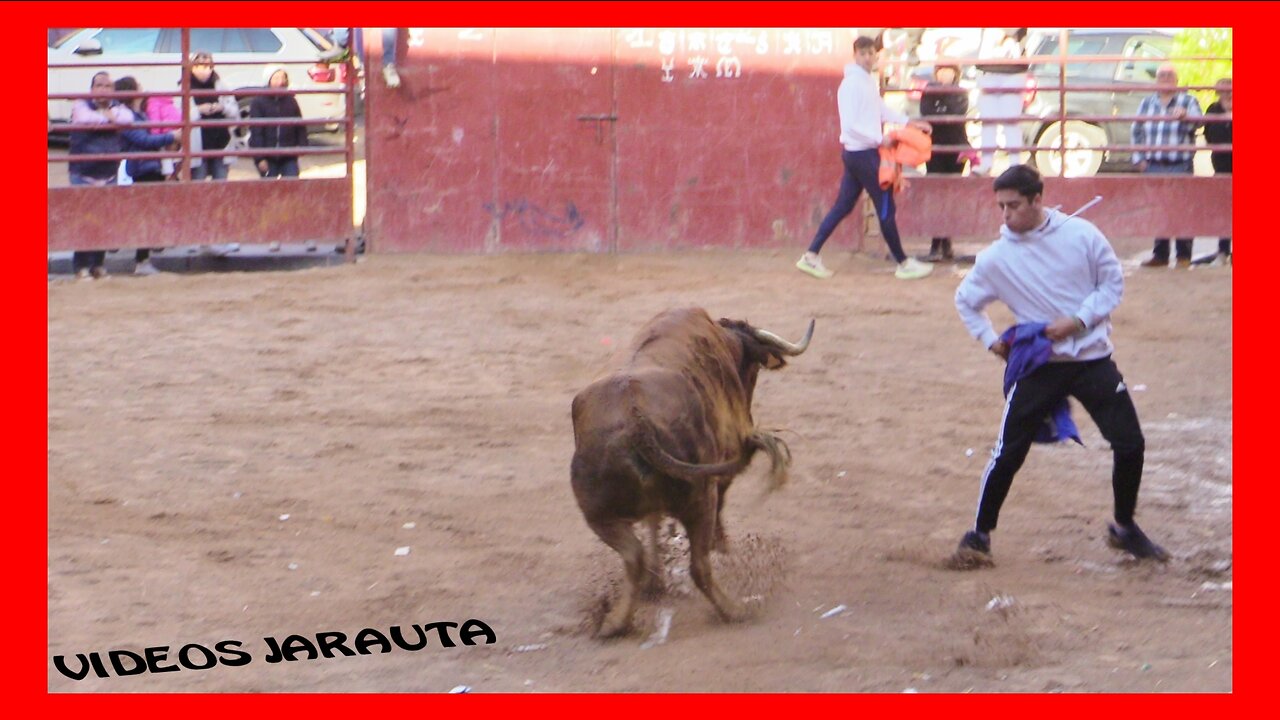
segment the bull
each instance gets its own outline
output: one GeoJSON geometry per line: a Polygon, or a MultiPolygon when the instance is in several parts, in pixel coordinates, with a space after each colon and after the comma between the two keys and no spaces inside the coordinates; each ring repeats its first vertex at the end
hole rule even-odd
{"type": "Polygon", "coordinates": [[[578,392],[572,403],[575,450],[571,464],[571,481],[575,497],[589,527],[623,558],[625,569],[624,585],[598,630],[599,637],[617,636],[629,630],[638,594],[661,588],[657,550],[657,525],[664,514],[679,520],[687,533],[690,549],[690,576],[724,621],[745,619],[749,608],[724,593],[712,577],[709,550],[724,550],[726,541],[720,515],[729,485],[761,449],[770,457],[770,490],[783,485],[791,455],[784,441],[754,426],[750,407],[760,368],[775,370],[786,365],[786,358],[806,351],[816,325],[812,319],[802,340],[795,344],[744,321],[721,319],[716,323],[700,308],[666,310],[653,318],[635,337],[619,368],[578,392]],[[647,548],[637,537],[632,525],[645,519],[649,531],[647,548]]]}

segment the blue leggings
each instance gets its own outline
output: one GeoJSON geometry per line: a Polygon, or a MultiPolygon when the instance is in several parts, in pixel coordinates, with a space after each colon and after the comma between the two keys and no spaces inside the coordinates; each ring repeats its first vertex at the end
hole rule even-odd
{"type": "Polygon", "coordinates": [[[896,209],[891,191],[881,189],[879,182],[879,170],[880,158],[878,148],[858,151],[841,151],[844,171],[837,200],[822,222],[809,248],[809,252],[819,253],[824,244],[840,222],[851,213],[864,188],[875,206],[882,234],[895,261],[901,263],[907,258],[902,248],[896,222],[896,209]]]}

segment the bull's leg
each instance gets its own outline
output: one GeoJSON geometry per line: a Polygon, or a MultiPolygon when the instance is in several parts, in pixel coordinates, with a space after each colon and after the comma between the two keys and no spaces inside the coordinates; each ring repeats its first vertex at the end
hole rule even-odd
{"type": "Polygon", "coordinates": [[[662,575],[663,566],[661,562],[658,547],[658,539],[661,517],[660,513],[653,513],[646,517],[647,535],[641,592],[650,597],[654,597],[660,594],[663,588],[662,575]]]}
{"type": "Polygon", "coordinates": [[[709,554],[714,540],[718,490],[716,483],[708,482],[702,499],[691,503],[686,515],[682,520],[689,535],[690,551],[690,573],[695,584],[714,606],[722,619],[731,622],[741,621],[747,617],[747,608],[724,593],[712,576],[709,554]]]}
{"type": "Polygon", "coordinates": [[[714,537],[712,549],[717,552],[727,554],[729,551],[729,543],[722,519],[722,512],[728,487],[726,483],[718,492],[714,522],[714,537]]]}
{"type": "Polygon", "coordinates": [[[624,520],[616,520],[605,523],[589,523],[591,527],[602,540],[621,555],[624,564],[625,574],[623,586],[617,598],[604,619],[598,632],[599,637],[611,637],[623,634],[629,629],[636,601],[643,579],[644,572],[643,547],[633,531],[631,522],[624,520]]]}

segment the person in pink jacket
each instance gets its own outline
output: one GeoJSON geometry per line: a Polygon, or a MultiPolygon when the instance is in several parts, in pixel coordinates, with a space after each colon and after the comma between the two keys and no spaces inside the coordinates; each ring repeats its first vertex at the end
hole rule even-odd
{"type": "MultiPolygon", "coordinates": [[[[171,97],[152,96],[145,99],[143,111],[152,122],[168,121],[174,121],[174,126],[154,127],[150,129],[151,134],[162,134],[171,132],[180,137],[182,115],[171,97]]],[[[174,159],[166,158],[161,161],[163,175],[167,178],[173,177],[176,169],[174,159]]],[[[175,142],[172,149],[177,149],[179,142],[175,142]]]]}

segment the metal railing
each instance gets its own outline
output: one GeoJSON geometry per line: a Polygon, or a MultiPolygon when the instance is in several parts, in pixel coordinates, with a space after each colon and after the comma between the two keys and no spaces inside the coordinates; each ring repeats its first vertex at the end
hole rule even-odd
{"type": "MultiPolygon", "coordinates": [[[[931,85],[927,89],[930,93],[1035,95],[1055,93],[1059,96],[1056,111],[1041,114],[1025,113],[1030,101],[1024,100],[1022,114],[1011,116],[978,116],[972,104],[968,115],[932,115],[922,118],[933,124],[1018,124],[1020,128],[1031,122],[1038,124],[1032,140],[1038,140],[1052,123],[1063,129],[1070,122],[1080,122],[1100,128],[1105,124],[1176,120],[1175,115],[1106,115],[1068,112],[1067,94],[1104,92],[1149,95],[1161,89],[1154,83],[1142,86],[1123,82],[1068,82],[1067,66],[1114,63],[1231,60],[1227,57],[1210,56],[1155,58],[1138,58],[1122,55],[1072,55],[1067,53],[1068,30],[1060,30],[1057,54],[1031,55],[1013,59],[945,58],[919,62],[923,67],[943,65],[961,68],[972,65],[1058,66],[1057,85],[1036,85],[1032,75],[1021,73],[1029,81],[1022,87],[999,88],[931,85]]],[[[1146,151],[1231,152],[1231,144],[1186,144],[1151,146],[1132,143],[1126,132],[1125,142],[1110,141],[1085,148],[1069,146],[1060,139],[1053,148],[1036,143],[1025,144],[1025,131],[1020,133],[1020,142],[996,146],[974,145],[934,145],[935,152],[981,153],[1001,151],[1012,154],[1047,152],[1057,156],[1058,176],[1067,176],[1067,156],[1078,153],[1139,152],[1146,151]]],[[[897,74],[906,76],[911,66],[906,59],[887,59],[880,63],[882,76],[897,74]]],[[[1201,115],[1193,120],[1200,126],[1231,122],[1232,114],[1201,115]]],[[[926,87],[881,87],[884,94],[921,94],[926,87]]],[[[1175,88],[1178,92],[1220,89],[1215,85],[1180,85],[1175,88]]]]}
{"type": "MultiPolygon", "coordinates": [[[[219,120],[192,120],[192,99],[232,95],[238,98],[260,96],[333,95],[336,91],[329,89],[252,88],[212,90],[192,90],[190,82],[192,64],[189,28],[181,28],[181,81],[180,102],[182,121],[159,121],[91,124],[59,123],[56,129],[69,132],[137,128],[177,128],[180,134],[179,149],[102,154],[48,154],[49,163],[142,159],[181,159],[181,180],[191,180],[191,159],[215,159],[229,157],[258,157],[328,155],[344,155],[347,177],[352,178],[355,158],[354,136],[355,72],[349,61],[344,78],[344,113],[341,120],[323,119],[325,124],[336,122],[345,128],[344,147],[310,146],[271,149],[253,148],[238,150],[219,149],[191,151],[191,132],[200,128],[315,125],[319,122],[313,118],[246,118],[219,120]]],[[[155,97],[174,98],[174,93],[167,91],[136,91],[101,93],[49,93],[48,99],[87,100],[106,99],[119,100],[155,97]]],[[[115,67],[174,66],[171,62],[149,61],[93,64],[50,64],[49,68],[106,69],[115,67]]],[[[220,65],[259,65],[261,60],[219,61],[220,65]]]]}

